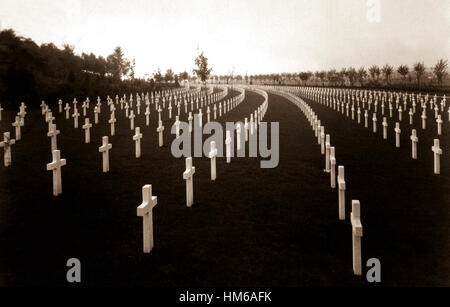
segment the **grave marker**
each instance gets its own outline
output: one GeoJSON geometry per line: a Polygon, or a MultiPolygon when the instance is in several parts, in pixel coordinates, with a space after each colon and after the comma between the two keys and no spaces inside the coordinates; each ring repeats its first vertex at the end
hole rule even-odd
{"type": "Polygon", "coordinates": [[[53,196],[57,196],[62,193],[62,186],[61,171],[61,167],[65,165],[66,165],[66,159],[61,159],[60,156],[60,150],[53,150],[52,153],[52,162],[47,164],[47,170],[52,171],[53,173],[53,196]]]}
{"type": "Polygon", "coordinates": [[[195,168],[192,164],[192,157],[188,157],[187,159],[186,157],[186,169],[183,174],[183,179],[187,180],[186,181],[186,203],[187,207],[191,207],[193,203],[193,176],[195,173],[195,168]]]}
{"type": "Polygon", "coordinates": [[[92,124],[90,124],[89,119],[90,118],[85,118],[85,125],[82,126],[82,127],[85,131],[85,144],[90,143],[90,129],[92,126],[92,124]]]}
{"type": "Polygon", "coordinates": [[[99,152],[103,153],[102,154],[103,166],[103,171],[104,173],[109,172],[109,150],[113,149],[112,148],[112,144],[108,143],[108,136],[103,136],[102,139],[102,146],[99,147],[99,152]]]}
{"type": "Polygon", "coordinates": [[[214,181],[216,180],[216,162],[217,152],[216,143],[215,141],[211,141],[210,146],[209,158],[211,159],[211,180],[214,181]]]}
{"type": "Polygon", "coordinates": [[[362,275],[362,268],[361,245],[361,238],[363,235],[363,230],[360,218],[360,202],[357,200],[352,200],[352,211],[350,216],[352,228],[352,241],[353,263],[353,271],[355,275],[362,275]]]}
{"type": "Polygon", "coordinates": [[[136,127],[135,130],[135,136],[134,134],[133,139],[135,142],[135,150],[136,158],[140,158],[141,154],[141,140],[144,134],[140,133],[140,127],[136,127]]]}
{"type": "Polygon", "coordinates": [[[416,129],[412,129],[412,135],[410,137],[412,145],[412,159],[417,159],[417,147],[418,139],[416,129]]]}
{"type": "Polygon", "coordinates": [[[338,177],[339,197],[339,219],[341,220],[345,220],[345,192],[346,188],[345,179],[345,175],[344,166],[338,166],[338,177]]]}
{"type": "Polygon", "coordinates": [[[434,174],[440,174],[440,157],[442,154],[442,150],[440,147],[440,143],[439,139],[434,139],[434,146],[432,146],[432,150],[434,153],[434,174]]]}
{"type": "Polygon", "coordinates": [[[0,142],[0,147],[3,147],[4,149],[4,166],[7,167],[11,165],[12,164],[11,149],[11,145],[14,145],[16,141],[15,140],[10,138],[10,132],[4,132],[3,136],[3,140],[4,141],[0,142]]]}
{"type": "Polygon", "coordinates": [[[152,195],[152,185],[144,185],[142,189],[142,195],[143,201],[137,209],[137,216],[143,216],[143,253],[150,253],[154,246],[153,231],[153,216],[152,212],[153,208],[157,205],[157,197],[152,195]]]}

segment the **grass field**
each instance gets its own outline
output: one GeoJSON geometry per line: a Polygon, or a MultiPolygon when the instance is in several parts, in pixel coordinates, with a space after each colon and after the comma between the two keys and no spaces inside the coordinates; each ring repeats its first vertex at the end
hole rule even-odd
{"type": "MultiPolygon", "coordinates": [[[[156,128],[158,114],[151,108],[151,127],[145,127],[145,118],[142,114],[136,118],[136,126],[140,126],[143,134],[141,159],[136,159],[129,122],[121,111],[117,110],[116,136],[109,138],[112,145],[109,174],[102,173],[101,155],[98,151],[102,135],[109,135],[109,114],[104,103],[99,124],[91,130],[91,144],[84,144],[84,130],[73,128],[73,119],[67,120],[52,106],[57,126],[61,131],[58,141],[61,157],[67,159],[67,166],[62,168],[63,194],[56,198],[52,196],[52,176],[44,166],[51,160],[50,141],[46,135],[47,127],[38,109],[29,110],[21,141],[13,146],[13,165],[8,168],[0,166],[0,285],[48,285],[71,286],[66,281],[66,260],[79,257],[82,267],[82,286],[136,285],[166,287],[217,286],[368,286],[364,278],[354,276],[352,270],[351,229],[349,219],[350,199],[360,199],[363,229],[363,275],[365,271],[364,261],[372,257],[380,258],[382,268],[382,285],[450,285],[449,241],[449,192],[450,160],[444,157],[450,145],[444,138],[449,136],[448,125],[444,125],[442,175],[437,176],[432,173],[431,137],[419,131],[419,161],[410,160],[409,132],[402,134],[402,149],[394,148],[392,129],[388,141],[330,109],[316,103],[308,101],[320,117],[336,149],[337,165],[345,165],[347,186],[347,219],[343,222],[338,220],[337,191],[329,188],[329,175],[323,172],[324,160],[311,127],[302,113],[294,104],[277,95],[270,94],[266,122],[280,121],[280,162],[276,169],[260,169],[260,158],[234,158],[229,166],[223,157],[217,160],[217,181],[210,181],[210,162],[208,158],[194,158],[194,207],[185,207],[184,159],[174,159],[170,152],[170,123],[165,112],[164,148],[158,148],[156,128]],[[142,254],[142,219],[136,216],[136,207],[142,202],[141,189],[144,184],[152,184],[159,203],[154,209],[155,249],[149,254],[142,254]]],[[[255,110],[264,100],[260,95],[247,90],[244,102],[221,118],[220,122],[241,120],[255,110]]],[[[12,112],[5,112],[0,125],[1,131],[9,130],[12,112]]]]}

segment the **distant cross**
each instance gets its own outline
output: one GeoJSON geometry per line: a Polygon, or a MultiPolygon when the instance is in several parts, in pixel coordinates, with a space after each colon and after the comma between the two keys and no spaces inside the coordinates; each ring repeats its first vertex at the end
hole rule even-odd
{"type": "Polygon", "coordinates": [[[4,166],[6,167],[10,166],[12,162],[11,153],[11,145],[14,145],[16,141],[15,140],[10,138],[10,132],[5,132],[3,135],[3,140],[4,141],[0,142],[0,147],[3,147],[4,149],[4,166]]]}
{"type": "Polygon", "coordinates": [[[136,127],[135,132],[135,136],[134,134],[133,139],[135,142],[135,150],[136,158],[139,158],[141,155],[141,140],[144,134],[140,133],[140,127],[136,127]]]}

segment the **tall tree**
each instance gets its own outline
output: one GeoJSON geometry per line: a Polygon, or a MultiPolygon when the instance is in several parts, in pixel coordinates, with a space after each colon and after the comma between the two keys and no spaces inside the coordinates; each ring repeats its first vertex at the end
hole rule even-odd
{"type": "Polygon", "coordinates": [[[158,67],[156,71],[153,73],[153,77],[156,83],[160,83],[162,81],[163,77],[161,73],[161,71],[159,67],[158,67]]]}
{"type": "Polygon", "coordinates": [[[197,75],[198,78],[205,84],[212,70],[213,69],[208,67],[208,58],[205,57],[203,51],[195,60],[196,69],[193,69],[193,73],[197,75]]]}
{"type": "Polygon", "coordinates": [[[311,73],[309,72],[301,72],[300,74],[299,72],[299,77],[304,83],[305,86],[306,84],[306,83],[311,76],[311,73]]]}
{"type": "Polygon", "coordinates": [[[393,67],[391,65],[387,64],[384,66],[383,66],[381,70],[385,78],[386,83],[389,84],[391,75],[392,75],[393,71],[393,67]]]}
{"type": "Polygon", "coordinates": [[[346,74],[350,84],[350,86],[354,86],[353,85],[357,78],[357,74],[358,76],[356,69],[352,67],[351,67],[347,69],[347,74],[346,74]]]}
{"type": "Polygon", "coordinates": [[[442,85],[443,80],[447,74],[447,70],[448,64],[447,60],[440,59],[436,64],[433,69],[433,73],[434,73],[438,81],[439,86],[443,86],[442,85]]]}
{"type": "Polygon", "coordinates": [[[127,75],[130,69],[130,61],[124,57],[124,55],[121,49],[121,47],[117,46],[114,50],[112,54],[107,57],[107,69],[114,79],[120,80],[123,76],[127,75]]]}
{"type": "Polygon", "coordinates": [[[417,82],[418,86],[420,86],[420,82],[422,77],[425,72],[425,67],[423,62],[416,62],[418,63],[414,64],[413,69],[416,75],[417,82]]]}
{"type": "Polygon", "coordinates": [[[367,77],[367,72],[365,68],[364,67],[360,67],[358,70],[357,75],[358,73],[358,79],[362,87],[364,85],[364,81],[367,77]]]}
{"type": "Polygon", "coordinates": [[[407,74],[408,76],[409,71],[409,67],[406,65],[401,65],[397,68],[397,72],[402,76],[404,82],[406,79],[407,74]]]}
{"type": "Polygon", "coordinates": [[[379,77],[381,72],[380,73],[380,69],[377,65],[373,65],[369,68],[369,72],[371,77],[374,81],[378,81],[379,77]]]}
{"type": "Polygon", "coordinates": [[[174,71],[173,73],[172,69],[167,69],[165,74],[164,78],[166,82],[170,82],[174,80],[174,71]]]}
{"type": "Polygon", "coordinates": [[[189,75],[188,72],[185,71],[179,74],[179,79],[183,80],[187,80],[189,79],[189,75]]]}

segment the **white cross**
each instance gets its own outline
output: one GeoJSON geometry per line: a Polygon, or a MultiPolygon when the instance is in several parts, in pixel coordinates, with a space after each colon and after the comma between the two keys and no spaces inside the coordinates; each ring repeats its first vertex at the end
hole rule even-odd
{"type": "Polygon", "coordinates": [[[231,161],[231,133],[228,129],[226,132],[226,137],[225,141],[226,147],[226,151],[227,163],[230,163],[231,161]]]}
{"type": "Polygon", "coordinates": [[[209,158],[211,159],[211,180],[213,180],[213,182],[216,178],[216,157],[218,152],[216,147],[216,143],[215,141],[211,141],[210,146],[209,158]]]}
{"type": "Polygon", "coordinates": [[[159,124],[157,128],[157,132],[159,133],[159,147],[162,147],[163,145],[163,136],[164,126],[162,125],[162,121],[159,121],[159,124]]]}
{"type": "Polygon", "coordinates": [[[99,115],[99,110],[98,106],[95,106],[94,109],[94,123],[97,124],[98,124],[99,120],[98,113],[99,115]]]}
{"type": "Polygon", "coordinates": [[[71,107],[70,107],[69,103],[66,103],[64,110],[66,111],[66,120],[70,118],[70,111],[71,107]]]}
{"type": "Polygon", "coordinates": [[[92,126],[92,124],[90,124],[89,118],[85,118],[85,123],[82,127],[85,131],[85,144],[90,143],[90,129],[92,126]]]}
{"type": "Polygon", "coordinates": [[[126,110],[125,114],[128,119],[129,116],[129,108],[130,108],[128,103],[126,103],[125,108],[125,112],[126,110]]]}
{"type": "Polygon", "coordinates": [[[363,229],[360,218],[360,202],[357,200],[352,200],[352,211],[350,216],[352,228],[352,243],[353,249],[352,247],[353,255],[353,271],[355,275],[361,275],[362,273],[361,245],[361,238],[363,235],[363,229]]]}
{"type": "Polygon", "coordinates": [[[134,128],[134,119],[135,117],[133,109],[132,111],[131,109],[129,117],[130,121],[130,130],[134,130],[135,126],[134,128]]]}
{"type": "Polygon", "coordinates": [[[383,117],[383,124],[382,122],[383,130],[383,139],[387,139],[387,129],[388,125],[386,117],[383,117]]]}
{"type": "Polygon", "coordinates": [[[159,121],[163,120],[161,118],[161,114],[162,110],[159,106],[158,111],[158,121],[159,121]]]}
{"type": "Polygon", "coordinates": [[[193,118],[192,116],[192,112],[189,112],[188,120],[189,122],[189,132],[192,133],[192,122],[193,118]]]}
{"type": "Polygon", "coordinates": [[[188,157],[187,159],[186,157],[186,169],[183,174],[183,179],[187,180],[186,181],[186,203],[187,207],[191,207],[193,203],[193,176],[195,173],[195,168],[192,164],[192,157],[188,157]]]}
{"type": "Polygon", "coordinates": [[[368,128],[368,112],[366,109],[364,114],[365,120],[365,128],[368,128]]]}
{"type": "Polygon", "coordinates": [[[395,132],[396,134],[396,147],[399,148],[400,148],[400,135],[401,131],[400,127],[400,123],[396,122],[395,132]]]}
{"type": "Polygon", "coordinates": [[[15,122],[14,122],[11,124],[14,128],[15,126],[15,135],[16,141],[22,140],[21,139],[21,132],[20,117],[18,116],[15,117],[15,122]]]}
{"type": "Polygon", "coordinates": [[[49,131],[47,134],[47,136],[51,138],[51,150],[52,152],[56,150],[57,150],[57,135],[61,134],[59,130],[56,130],[56,126],[55,124],[51,124],[49,131]]]}
{"type": "Polygon", "coordinates": [[[330,146],[331,148],[330,139],[330,135],[328,134],[326,134],[325,147],[325,169],[324,171],[328,173],[330,172],[330,146]]]}
{"type": "Polygon", "coordinates": [[[332,146],[330,148],[330,163],[331,167],[330,174],[330,184],[331,188],[335,188],[336,186],[336,182],[335,167],[336,163],[335,152],[335,148],[336,147],[332,146]]]}
{"type": "Polygon", "coordinates": [[[108,120],[108,122],[110,125],[110,132],[111,136],[114,136],[115,134],[115,125],[116,119],[113,115],[112,113],[111,116],[110,120],[108,120]]]}
{"type": "Polygon", "coordinates": [[[52,162],[47,164],[47,170],[52,171],[53,171],[53,196],[57,196],[62,193],[62,186],[61,171],[61,167],[65,165],[66,165],[66,159],[61,159],[60,156],[60,150],[53,150],[52,153],[52,162]]]}
{"type": "Polygon", "coordinates": [[[440,143],[439,139],[434,139],[434,146],[432,146],[432,150],[434,153],[434,174],[440,174],[440,155],[442,155],[442,150],[440,147],[440,143]]]}
{"type": "Polygon", "coordinates": [[[421,116],[422,120],[422,129],[425,130],[426,128],[426,121],[427,117],[424,109],[423,112],[421,116]]]}
{"type": "Polygon", "coordinates": [[[373,133],[376,133],[377,131],[377,124],[376,124],[377,122],[376,113],[373,113],[373,119],[372,117],[373,123],[373,133]]]}
{"type": "Polygon", "coordinates": [[[62,104],[63,104],[62,100],[58,100],[59,113],[62,113],[62,104]]]}
{"type": "Polygon", "coordinates": [[[80,115],[78,112],[78,111],[75,107],[74,112],[72,116],[74,119],[74,128],[78,128],[78,118],[80,115]]]}
{"type": "Polygon", "coordinates": [[[0,142],[0,147],[3,147],[4,149],[4,166],[6,167],[10,166],[12,162],[11,153],[11,145],[13,145],[15,144],[15,140],[10,138],[10,132],[4,132],[3,136],[3,140],[4,141],[0,142]]]}
{"type": "Polygon", "coordinates": [[[143,201],[140,206],[137,207],[137,216],[143,216],[143,253],[150,253],[154,246],[153,231],[153,219],[152,210],[157,204],[157,197],[152,195],[152,185],[144,185],[142,189],[142,195],[143,201]]]}
{"type": "Polygon", "coordinates": [[[113,149],[112,148],[112,144],[108,143],[108,136],[103,136],[102,141],[102,146],[99,147],[99,152],[103,153],[102,154],[103,166],[103,172],[109,172],[109,150],[113,149]]]}
{"type": "Polygon", "coordinates": [[[441,119],[441,115],[438,115],[437,120],[436,118],[437,128],[437,134],[440,135],[442,134],[442,126],[443,120],[441,119]]]}
{"type": "Polygon", "coordinates": [[[412,144],[412,159],[417,159],[417,147],[418,139],[416,129],[412,129],[412,135],[410,137],[412,144]]]}
{"type": "Polygon", "coordinates": [[[345,220],[345,189],[346,191],[345,175],[344,166],[338,166],[338,177],[339,197],[339,219],[341,220],[345,220]]]}
{"type": "Polygon", "coordinates": [[[134,142],[135,140],[135,144],[136,158],[139,158],[141,155],[141,140],[144,134],[140,133],[140,127],[136,127],[135,131],[135,135],[133,137],[134,142]]]}
{"type": "Polygon", "coordinates": [[[85,100],[82,105],[83,112],[83,116],[86,116],[86,113],[87,105],[85,100]]]}
{"type": "Polygon", "coordinates": [[[178,140],[180,133],[180,125],[179,116],[176,116],[175,126],[176,130],[176,137],[178,140]]]}

